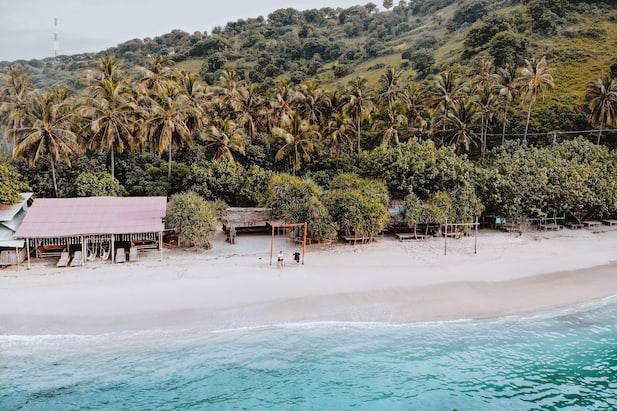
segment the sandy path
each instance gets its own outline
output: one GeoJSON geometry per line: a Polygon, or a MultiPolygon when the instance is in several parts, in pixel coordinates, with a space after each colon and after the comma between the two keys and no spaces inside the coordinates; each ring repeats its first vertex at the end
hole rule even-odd
{"type": "MultiPolygon", "coordinates": [[[[450,242],[449,256],[443,256],[443,241],[435,240],[424,243],[399,243],[388,238],[369,246],[341,246],[311,249],[305,265],[278,270],[267,265],[268,237],[241,236],[236,247],[217,241],[215,250],[204,253],[176,251],[166,253],[162,261],[153,256],[139,263],[114,266],[95,264],[82,268],[58,269],[39,263],[31,270],[0,270],[0,334],[95,333],[122,330],[201,326],[209,328],[227,328],[276,322],[311,321],[377,321],[406,322],[476,318],[488,318],[547,310],[617,295],[617,265],[610,263],[617,260],[617,232],[594,234],[587,231],[566,231],[552,234],[529,234],[519,237],[484,231],[479,240],[479,255],[473,255],[473,238],[450,242]]],[[[286,255],[294,250],[285,247],[286,255]]]]}

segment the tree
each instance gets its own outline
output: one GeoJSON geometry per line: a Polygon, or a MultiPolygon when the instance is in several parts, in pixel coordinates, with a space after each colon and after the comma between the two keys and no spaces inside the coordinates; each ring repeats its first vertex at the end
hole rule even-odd
{"type": "Polygon", "coordinates": [[[388,10],[392,8],[393,6],[393,0],[383,0],[383,7],[388,10]]]}
{"type": "Polygon", "coordinates": [[[234,153],[245,155],[245,137],[244,130],[227,117],[226,119],[217,119],[214,125],[211,126],[201,133],[202,139],[207,142],[206,149],[214,149],[214,159],[217,160],[221,159],[234,162],[234,153]]]}
{"type": "Polygon", "coordinates": [[[597,140],[597,144],[600,144],[603,131],[606,126],[614,127],[617,126],[617,81],[609,77],[605,77],[597,80],[588,86],[585,97],[590,113],[590,118],[591,122],[594,127],[599,127],[599,131],[597,140]]]}
{"type": "Polygon", "coordinates": [[[138,110],[137,106],[131,101],[131,96],[129,85],[122,80],[116,80],[110,77],[99,81],[92,87],[91,94],[85,101],[81,109],[81,115],[87,118],[92,134],[89,144],[90,149],[105,151],[110,153],[110,166],[111,176],[115,179],[115,153],[122,153],[126,150],[134,152],[139,143],[136,133],[136,125],[135,116],[138,110]]]}
{"type": "MultiPolygon", "coordinates": [[[[22,127],[26,118],[29,96],[33,89],[31,82],[22,72],[15,68],[10,68],[7,74],[7,80],[5,85],[0,91],[0,114],[1,124],[8,129],[18,129],[22,127]]],[[[13,155],[15,155],[16,141],[16,134],[13,134],[13,138],[12,145],[13,155]]]]}
{"type": "Polygon", "coordinates": [[[257,134],[259,121],[264,111],[264,102],[254,85],[248,85],[250,86],[238,88],[237,92],[231,94],[230,101],[231,106],[235,112],[236,118],[239,124],[243,126],[250,140],[252,142],[257,134]]]}
{"type": "Polygon", "coordinates": [[[406,125],[407,125],[407,118],[404,113],[404,108],[402,104],[397,102],[390,102],[377,114],[373,129],[381,131],[381,139],[380,143],[382,146],[387,145],[394,141],[395,145],[400,145],[399,134],[399,129],[406,125]]]}
{"type": "Polygon", "coordinates": [[[24,122],[27,126],[11,130],[9,135],[16,135],[21,138],[15,149],[15,157],[25,157],[32,167],[42,156],[47,156],[50,162],[54,192],[57,197],[58,189],[55,164],[62,161],[70,165],[72,157],[82,152],[82,145],[77,135],[72,129],[72,118],[74,114],[72,106],[67,100],[67,91],[62,89],[51,89],[44,94],[34,96],[28,105],[24,122]]]}
{"type": "Polygon", "coordinates": [[[506,128],[508,121],[508,114],[510,106],[514,100],[518,97],[519,91],[516,76],[516,69],[512,66],[507,66],[498,68],[496,90],[500,98],[504,103],[502,138],[502,144],[505,143],[506,128]]]}
{"type": "Polygon", "coordinates": [[[477,137],[477,135],[473,128],[479,117],[474,104],[471,100],[461,100],[452,107],[446,119],[446,122],[450,129],[451,137],[451,144],[453,144],[458,152],[468,152],[471,145],[477,137]]]}
{"type": "Polygon", "coordinates": [[[79,175],[75,181],[74,187],[75,195],[79,197],[113,196],[119,196],[123,195],[125,191],[119,182],[110,173],[93,173],[87,172],[79,175]]]}
{"type": "Polygon", "coordinates": [[[165,84],[160,90],[152,94],[148,99],[149,109],[141,131],[143,140],[150,141],[154,143],[159,153],[168,152],[168,178],[171,178],[171,172],[172,154],[174,145],[179,146],[186,145],[191,146],[194,144],[193,135],[187,124],[189,117],[194,113],[194,108],[187,104],[187,98],[174,84],[165,84]]]}
{"type": "Polygon", "coordinates": [[[275,160],[280,161],[286,157],[290,158],[292,169],[292,173],[295,177],[296,172],[301,168],[302,164],[311,161],[311,154],[315,151],[315,147],[314,143],[320,136],[319,128],[315,125],[311,124],[306,120],[302,118],[300,114],[292,111],[291,115],[286,118],[281,127],[277,127],[272,130],[272,135],[275,140],[279,140],[283,142],[283,146],[276,152],[275,160]]]}
{"type": "Polygon", "coordinates": [[[4,161],[0,162],[0,205],[12,205],[20,200],[20,193],[30,189],[27,183],[23,179],[15,167],[4,161]]]}
{"type": "Polygon", "coordinates": [[[523,62],[527,57],[528,41],[523,35],[510,31],[505,31],[496,34],[490,41],[488,45],[488,51],[493,59],[496,66],[517,65],[523,62]]]}
{"type": "Polygon", "coordinates": [[[166,224],[167,228],[175,230],[178,234],[179,238],[179,245],[200,248],[209,249],[212,245],[211,241],[218,225],[217,210],[216,206],[203,200],[200,196],[192,192],[173,195],[167,208],[166,224]]]}
{"type": "Polygon", "coordinates": [[[518,81],[521,86],[521,90],[524,101],[528,102],[527,118],[525,132],[523,141],[526,142],[530,123],[533,104],[541,97],[547,89],[554,87],[554,81],[547,63],[546,57],[543,57],[539,60],[526,60],[526,65],[523,69],[522,67],[518,81]]]}
{"type": "Polygon", "coordinates": [[[358,148],[358,155],[361,151],[362,123],[369,118],[374,106],[367,91],[367,79],[357,78],[349,82],[348,90],[343,107],[343,111],[349,115],[354,121],[356,125],[356,136],[358,148]]]}

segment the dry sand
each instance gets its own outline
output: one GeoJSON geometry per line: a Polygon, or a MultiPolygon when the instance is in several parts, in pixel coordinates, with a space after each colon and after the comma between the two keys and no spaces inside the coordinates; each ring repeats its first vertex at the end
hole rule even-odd
{"type": "Polygon", "coordinates": [[[287,268],[280,270],[268,265],[269,236],[241,235],[236,246],[227,245],[219,235],[213,251],[199,252],[175,250],[164,252],[162,262],[155,253],[136,263],[114,265],[93,263],[81,268],[56,269],[50,260],[34,264],[32,269],[7,269],[0,271],[0,334],[94,334],[117,331],[201,327],[205,329],[231,328],[285,322],[320,321],[373,321],[398,323],[488,318],[545,311],[617,295],[617,231],[595,234],[585,230],[554,233],[530,233],[520,236],[487,231],[479,235],[479,253],[475,256],[473,237],[449,241],[449,256],[443,256],[443,239],[416,243],[401,243],[387,237],[374,244],[358,246],[318,246],[309,248],[304,267],[291,263],[292,245],[280,243],[287,256],[287,268]]]}

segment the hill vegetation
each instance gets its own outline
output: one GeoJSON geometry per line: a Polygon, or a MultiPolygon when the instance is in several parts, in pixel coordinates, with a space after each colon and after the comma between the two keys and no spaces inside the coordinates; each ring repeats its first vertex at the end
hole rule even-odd
{"type": "MultiPolygon", "coordinates": [[[[388,199],[405,199],[410,204],[407,222],[470,221],[481,212],[511,217],[540,216],[561,212],[598,217],[617,214],[617,157],[612,150],[617,119],[617,65],[613,65],[617,39],[617,18],[613,6],[598,2],[562,0],[496,1],[419,0],[394,6],[384,1],[385,12],[370,4],[345,9],[279,10],[267,17],[233,22],[208,34],[175,32],[153,39],[133,40],[98,54],[6,64],[0,94],[0,110],[8,154],[2,166],[12,180],[26,182],[39,196],[126,195],[176,195],[176,204],[191,204],[209,219],[200,232],[210,233],[214,205],[198,201],[223,201],[230,205],[270,205],[283,219],[309,221],[312,238],[325,241],[339,235],[376,234],[387,224],[388,199]],[[579,130],[594,130],[578,139],[579,130]]],[[[185,242],[208,247],[208,238],[194,234],[185,242]]],[[[16,185],[6,185],[8,190],[0,198],[15,198],[16,185]]]]}

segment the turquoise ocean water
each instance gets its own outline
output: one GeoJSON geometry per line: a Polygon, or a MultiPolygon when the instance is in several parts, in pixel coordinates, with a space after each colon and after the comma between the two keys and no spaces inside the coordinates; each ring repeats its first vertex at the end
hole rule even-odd
{"type": "Polygon", "coordinates": [[[407,325],[347,323],[293,324],[212,332],[187,331],[174,333],[150,332],[136,335],[0,337],[0,410],[137,409],[177,410],[192,409],[303,409],[326,410],[353,409],[502,410],[549,409],[617,409],[617,301],[608,300],[601,303],[545,315],[496,320],[407,325]]]}

